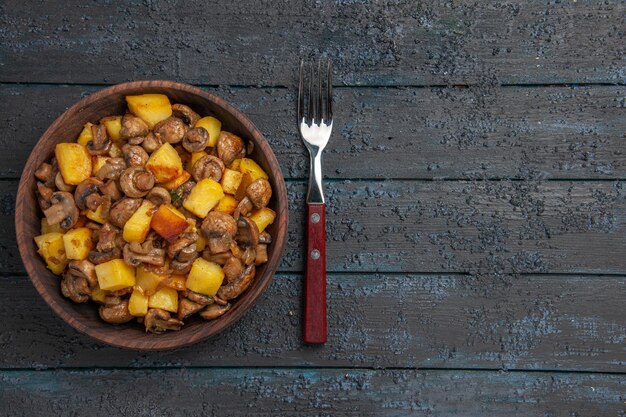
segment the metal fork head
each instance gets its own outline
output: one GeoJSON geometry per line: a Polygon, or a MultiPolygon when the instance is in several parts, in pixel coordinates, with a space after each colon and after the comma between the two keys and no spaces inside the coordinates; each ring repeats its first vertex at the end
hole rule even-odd
{"type": "Polygon", "coordinates": [[[333,120],[332,109],[332,65],[330,61],[325,66],[326,73],[324,78],[322,78],[322,66],[321,61],[318,61],[316,72],[313,64],[310,65],[310,70],[308,76],[308,95],[305,89],[307,74],[304,62],[300,62],[300,73],[298,103],[298,124],[301,136],[307,147],[311,151],[313,147],[320,151],[324,149],[329,140],[332,129],[333,120]]]}

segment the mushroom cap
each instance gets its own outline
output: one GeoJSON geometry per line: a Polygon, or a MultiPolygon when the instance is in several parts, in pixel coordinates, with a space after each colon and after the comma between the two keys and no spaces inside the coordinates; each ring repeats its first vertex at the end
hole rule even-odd
{"type": "Polygon", "coordinates": [[[144,197],[154,187],[155,179],[152,173],[144,169],[136,167],[130,167],[125,170],[120,177],[120,187],[124,193],[129,197],[135,198],[144,197]]]}
{"type": "Polygon", "coordinates": [[[245,155],[244,142],[241,138],[229,132],[221,131],[217,143],[217,153],[219,158],[223,161],[226,166],[230,166],[233,161],[238,157],[242,157],[245,155]]]}
{"type": "Polygon", "coordinates": [[[163,143],[167,142],[171,144],[175,144],[180,142],[186,134],[188,128],[186,124],[180,118],[172,116],[158,123],[154,128],[154,133],[155,137],[162,141],[163,143]]]}
{"type": "Polygon", "coordinates": [[[122,146],[122,151],[127,166],[132,167],[144,167],[150,157],[143,147],[135,145],[126,144],[122,146]]]}
{"type": "Polygon", "coordinates": [[[146,152],[151,153],[158,149],[162,144],[163,144],[161,140],[155,136],[152,132],[149,132],[145,137],[141,143],[141,147],[142,146],[146,152]]]}
{"type": "Polygon", "coordinates": [[[77,207],[82,210],[88,208],[91,210],[95,210],[99,204],[100,200],[99,198],[90,198],[90,196],[99,196],[100,188],[104,183],[100,180],[94,177],[91,177],[78,184],[74,192],[74,197],[77,207]]]}
{"type": "Polygon", "coordinates": [[[193,127],[200,118],[200,116],[188,106],[183,104],[176,103],[172,105],[172,109],[173,115],[183,120],[189,127],[193,127]]]}
{"type": "Polygon", "coordinates": [[[194,180],[198,182],[206,178],[210,178],[219,183],[225,169],[225,166],[221,159],[211,155],[205,155],[198,159],[195,163],[192,168],[191,172],[194,180]]]}
{"type": "Polygon", "coordinates": [[[120,228],[123,228],[125,224],[139,207],[140,207],[142,203],[142,199],[138,198],[124,198],[112,205],[109,214],[109,219],[112,224],[120,228]]]}
{"type": "Polygon", "coordinates": [[[102,180],[111,179],[115,180],[119,178],[121,174],[126,168],[126,164],[123,158],[108,158],[105,163],[95,174],[98,179],[102,180]]]}
{"type": "Polygon", "coordinates": [[[201,227],[202,232],[209,238],[218,238],[224,236],[234,237],[238,231],[237,224],[233,217],[225,213],[214,211],[210,211],[203,221],[201,227]]]}
{"type": "Polygon", "coordinates": [[[167,330],[179,330],[183,323],[183,322],[177,319],[171,317],[170,313],[164,310],[153,308],[148,310],[148,312],[144,318],[144,322],[147,332],[157,333],[162,333],[167,330]]]}
{"type": "Polygon", "coordinates": [[[167,204],[171,203],[171,195],[169,191],[162,187],[154,187],[147,193],[146,199],[152,202],[156,207],[163,204],[167,204]]]}
{"type": "Polygon", "coordinates": [[[240,244],[245,247],[254,247],[258,245],[259,241],[259,233],[258,228],[255,222],[244,216],[241,216],[237,222],[237,234],[234,239],[240,244]]]}
{"type": "Polygon", "coordinates": [[[122,121],[122,126],[120,130],[120,136],[124,139],[147,135],[150,129],[146,123],[140,118],[129,113],[123,116],[122,121]]]}
{"type": "Polygon", "coordinates": [[[268,180],[260,178],[251,183],[246,189],[246,195],[257,209],[267,206],[272,195],[272,189],[270,184],[268,180]]]}
{"type": "Polygon", "coordinates": [[[202,151],[207,146],[209,139],[208,132],[203,128],[199,127],[189,129],[184,135],[182,141],[182,145],[189,153],[202,151]]]}
{"type": "Polygon", "coordinates": [[[128,309],[128,301],[129,300],[125,299],[116,304],[110,305],[106,305],[100,306],[99,313],[100,317],[106,322],[114,324],[120,324],[128,322],[134,318],[130,313],[128,309]]]}

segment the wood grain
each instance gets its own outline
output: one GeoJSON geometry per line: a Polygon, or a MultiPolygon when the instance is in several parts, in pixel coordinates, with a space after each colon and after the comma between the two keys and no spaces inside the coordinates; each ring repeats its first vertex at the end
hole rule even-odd
{"type": "MultiPolygon", "coordinates": [[[[478,86],[470,88],[383,88],[335,89],[335,119],[334,134],[323,156],[325,177],[338,179],[369,178],[427,179],[434,178],[506,178],[601,179],[626,178],[626,153],[622,150],[626,121],[623,116],[626,87],[513,87],[478,86]]],[[[36,141],[58,115],[80,98],[101,88],[84,86],[6,86],[0,86],[0,112],[5,123],[0,123],[0,178],[16,178],[36,141]]],[[[277,157],[286,178],[307,179],[308,156],[295,129],[295,99],[293,91],[282,89],[214,88],[207,90],[225,98],[246,113],[265,135],[277,157]]]]}
{"type": "Polygon", "coordinates": [[[299,59],[324,55],[333,59],[337,71],[336,80],[344,84],[407,85],[458,84],[489,82],[506,83],[541,83],[624,82],[624,33],[621,29],[626,6],[620,1],[547,3],[541,0],[483,4],[469,1],[450,2],[442,0],[428,2],[400,1],[362,2],[244,1],[208,7],[201,1],[188,2],[185,7],[163,2],[139,3],[131,1],[87,4],[74,0],[62,7],[46,6],[34,15],[28,2],[7,2],[2,7],[2,25],[5,29],[0,35],[0,54],[4,62],[0,69],[0,82],[113,83],[135,79],[155,78],[172,79],[201,84],[290,85],[299,59]]]}
{"type": "Polygon", "coordinates": [[[0,394],[0,401],[4,404],[2,416],[46,416],[53,413],[59,417],[86,414],[93,416],[128,415],[169,416],[173,415],[200,416],[214,415],[247,416],[287,415],[294,416],[331,415],[384,416],[408,415],[449,416],[522,416],[621,415],[625,412],[624,396],[626,381],[622,375],[605,375],[526,373],[506,373],[454,371],[349,370],[253,369],[180,369],[143,371],[110,370],[38,372],[34,371],[0,372],[0,381],[6,387],[0,394]]]}
{"type": "MultiPolygon", "coordinates": [[[[526,273],[623,273],[626,269],[626,258],[621,254],[626,242],[626,201],[622,182],[518,181],[355,181],[327,183],[327,271],[444,272],[467,272],[475,274],[526,273]]],[[[303,271],[305,182],[289,182],[288,187],[290,217],[287,236],[287,245],[279,270],[284,271],[303,271]]],[[[13,240],[13,205],[16,183],[11,181],[0,181],[0,194],[4,207],[0,214],[0,246],[6,249],[0,264],[5,273],[23,271],[13,240]]]]}
{"type": "Polygon", "coordinates": [[[186,348],[165,352],[135,352],[106,346],[78,333],[61,321],[44,303],[25,276],[5,277],[0,280],[0,314],[7,319],[0,330],[0,368],[115,367],[146,367],[279,366],[334,367],[495,369],[625,372],[624,341],[626,322],[623,312],[623,301],[626,296],[626,276],[557,276],[551,275],[493,276],[384,274],[328,274],[328,342],[323,346],[311,347],[304,344],[301,337],[303,274],[279,274],[255,307],[234,326],[213,339],[186,348]]]}
{"type": "Polygon", "coordinates": [[[24,267],[40,295],[60,317],[77,330],[112,345],[135,349],[158,350],[190,345],[218,333],[238,320],[258,300],[269,284],[279,264],[285,243],[287,220],[287,194],[284,181],[277,162],[266,140],[250,120],[224,100],[190,85],[165,81],[137,81],[113,86],[91,95],[76,103],[52,123],[35,146],[25,165],[15,198],[15,236],[24,267]],[[58,278],[49,271],[38,255],[33,238],[40,234],[41,217],[35,193],[35,170],[54,153],[55,145],[77,135],[87,121],[99,120],[103,117],[123,113],[126,106],[124,96],[146,93],[165,93],[173,103],[184,103],[202,115],[212,115],[220,120],[223,128],[244,138],[253,144],[252,158],[268,173],[272,191],[272,198],[268,205],[277,215],[276,220],[267,229],[272,237],[272,243],[268,247],[268,261],[256,269],[255,279],[246,291],[238,297],[229,311],[217,319],[208,322],[196,317],[190,319],[185,327],[177,332],[168,332],[156,338],[135,323],[113,326],[102,321],[93,305],[71,303],[59,293],[58,278]]]}

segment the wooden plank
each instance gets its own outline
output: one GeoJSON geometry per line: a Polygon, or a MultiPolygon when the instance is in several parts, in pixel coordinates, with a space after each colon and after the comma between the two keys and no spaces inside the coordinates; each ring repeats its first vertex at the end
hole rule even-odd
{"type": "Polygon", "coordinates": [[[0,368],[236,366],[241,367],[276,366],[406,368],[463,368],[537,370],[541,369],[587,371],[626,372],[624,341],[626,322],[623,313],[623,301],[626,296],[626,277],[533,275],[529,276],[491,276],[380,274],[328,274],[328,343],[314,349],[302,343],[302,274],[279,274],[257,305],[236,325],[213,339],[176,351],[144,353],[107,347],[75,331],[56,317],[40,298],[25,276],[0,279],[0,312],[6,321],[0,330],[0,368]]]}
{"type": "MultiPolygon", "coordinates": [[[[623,116],[623,98],[626,94],[626,87],[560,88],[499,88],[486,90],[477,88],[337,89],[335,97],[336,118],[333,137],[324,155],[325,174],[329,178],[564,178],[626,178],[626,154],[622,149],[626,120],[623,116]]],[[[0,124],[0,178],[17,178],[30,151],[42,133],[67,107],[100,87],[72,86],[6,86],[0,87],[0,111],[6,123],[0,124]]],[[[308,176],[308,157],[295,128],[295,98],[292,91],[281,89],[210,89],[229,100],[249,115],[269,140],[287,177],[301,179],[308,176]]]]}
{"type": "Polygon", "coordinates": [[[159,2],[145,4],[132,1],[85,4],[75,0],[62,7],[36,5],[38,13],[33,14],[33,2],[9,2],[2,5],[0,43],[0,82],[113,83],[131,79],[157,78],[174,79],[206,84],[291,85],[299,58],[330,56],[337,67],[337,82],[354,85],[417,85],[483,83],[532,83],[624,82],[624,47],[622,26],[626,5],[618,0],[602,2],[567,2],[548,4],[542,0],[489,4],[461,1],[452,4],[443,0],[421,3],[411,1],[366,3],[356,2],[312,3],[301,0],[288,3],[241,1],[209,8],[201,1],[188,2],[185,6],[159,2]]]}
{"type": "MultiPolygon", "coordinates": [[[[625,192],[621,182],[585,182],[485,181],[462,182],[452,181],[353,181],[329,183],[327,187],[327,267],[329,271],[440,272],[463,272],[486,274],[535,272],[540,273],[621,273],[626,270],[626,260],[621,251],[626,245],[626,207],[625,192]]],[[[304,182],[288,182],[290,212],[288,242],[280,269],[284,271],[299,271],[303,270],[302,255],[304,201],[306,188],[304,182]]],[[[24,271],[14,243],[14,196],[17,185],[16,181],[0,181],[0,197],[3,202],[0,218],[0,246],[6,253],[0,261],[0,271],[7,273],[24,271]]]]}
{"type": "Polygon", "coordinates": [[[178,369],[174,370],[129,371],[122,370],[58,371],[42,372],[32,371],[0,372],[0,380],[4,386],[0,396],[5,415],[17,416],[78,415],[103,416],[117,415],[254,416],[284,415],[297,416],[327,415],[376,416],[418,415],[441,416],[461,415],[466,416],[519,416],[622,415],[626,409],[624,402],[626,379],[623,375],[605,375],[447,371],[259,369],[178,369]]]}

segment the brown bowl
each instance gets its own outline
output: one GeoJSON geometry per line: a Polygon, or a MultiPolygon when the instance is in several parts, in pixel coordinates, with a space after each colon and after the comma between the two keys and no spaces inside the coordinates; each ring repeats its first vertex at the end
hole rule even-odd
{"type": "Polygon", "coordinates": [[[116,85],[97,92],[81,100],[66,111],[47,129],[32,151],[23,171],[16,198],[16,233],[20,253],[26,269],[35,287],[42,297],[59,316],[77,330],[105,343],[119,347],[144,350],[162,350],[190,345],[214,335],[231,325],[245,314],[257,301],[270,283],[281,258],[286,238],[288,214],[286,188],[280,167],[268,143],[260,132],[247,117],[223,99],[190,85],[166,81],[137,81],[116,85]],[[251,287],[234,302],[233,308],[217,319],[207,322],[198,317],[190,318],[180,331],[158,335],[146,333],[141,326],[133,322],[123,325],[113,325],[103,322],[99,317],[97,309],[93,303],[77,304],[61,295],[58,276],[53,275],[39,256],[33,238],[39,234],[41,214],[36,201],[34,172],[38,166],[52,156],[57,143],[70,141],[77,137],[86,122],[96,122],[105,116],[124,113],[126,108],[124,96],[145,93],[162,93],[167,95],[171,101],[186,104],[202,115],[213,115],[223,122],[223,128],[253,142],[255,146],[252,156],[268,174],[274,193],[269,206],[278,214],[276,220],[268,229],[274,240],[268,248],[268,262],[257,269],[256,277],[251,287]]]}

